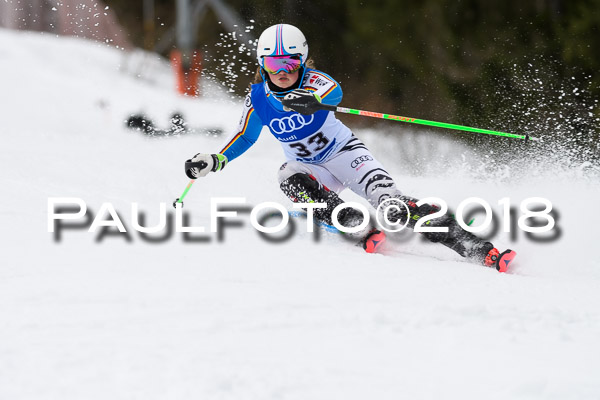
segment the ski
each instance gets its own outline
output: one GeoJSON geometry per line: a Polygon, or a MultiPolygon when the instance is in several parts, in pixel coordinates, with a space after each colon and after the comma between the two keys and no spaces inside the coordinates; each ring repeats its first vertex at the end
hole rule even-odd
{"type": "MultiPolygon", "coordinates": [[[[386,236],[384,232],[374,229],[362,240],[355,244],[363,249],[368,253],[374,253],[383,254],[381,251],[381,247],[386,240],[386,236]]],[[[517,253],[515,251],[508,249],[498,255],[493,264],[488,267],[494,268],[499,272],[507,272],[517,253]]],[[[318,220],[317,219],[313,219],[315,225],[325,232],[336,234],[344,234],[334,226],[318,220]]],[[[288,213],[290,217],[297,218],[306,218],[307,215],[305,211],[293,210],[289,210],[288,213]]],[[[273,217],[281,214],[274,213],[269,216],[273,217]]],[[[469,222],[472,223],[473,219],[469,222]]]]}

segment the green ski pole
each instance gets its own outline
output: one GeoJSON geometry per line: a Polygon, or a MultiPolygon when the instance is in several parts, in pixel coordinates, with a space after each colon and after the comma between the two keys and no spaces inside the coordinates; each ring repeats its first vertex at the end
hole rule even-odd
{"type": "Polygon", "coordinates": [[[173,203],[173,207],[176,208],[176,204],[179,203],[180,203],[183,208],[183,199],[185,198],[191,187],[195,181],[194,179],[191,179],[181,196],[174,201],[173,203]]]}
{"type": "Polygon", "coordinates": [[[382,113],[354,109],[343,107],[338,107],[321,103],[318,107],[322,109],[341,113],[357,115],[377,118],[416,124],[425,125],[463,131],[493,135],[525,140],[525,141],[532,140],[537,141],[539,138],[532,137],[527,134],[521,135],[471,127],[433,121],[382,113]]]}

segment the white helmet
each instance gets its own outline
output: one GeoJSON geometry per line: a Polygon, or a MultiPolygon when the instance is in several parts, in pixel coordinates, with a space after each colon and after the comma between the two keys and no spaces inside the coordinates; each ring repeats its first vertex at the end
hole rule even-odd
{"type": "Polygon", "coordinates": [[[287,24],[278,24],[270,27],[263,31],[258,41],[257,48],[257,59],[260,66],[264,66],[262,58],[266,56],[287,55],[300,55],[302,64],[306,62],[308,51],[308,46],[305,37],[301,31],[294,26],[287,24]]]}

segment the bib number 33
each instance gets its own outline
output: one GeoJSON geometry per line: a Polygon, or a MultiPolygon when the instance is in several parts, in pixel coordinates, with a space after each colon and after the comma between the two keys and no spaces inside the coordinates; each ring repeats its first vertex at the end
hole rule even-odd
{"type": "Polygon", "coordinates": [[[296,150],[296,156],[301,157],[308,157],[318,152],[327,146],[329,140],[324,136],[322,132],[318,132],[307,139],[306,145],[303,143],[295,143],[288,145],[296,150]]]}

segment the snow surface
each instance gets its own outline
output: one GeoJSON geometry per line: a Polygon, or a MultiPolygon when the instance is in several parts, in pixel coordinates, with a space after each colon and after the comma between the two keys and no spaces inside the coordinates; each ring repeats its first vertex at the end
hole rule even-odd
{"type": "MultiPolygon", "coordinates": [[[[451,156],[471,151],[423,130],[390,123],[377,130],[356,132],[396,178],[401,189],[415,197],[438,196],[453,207],[469,196],[482,196],[498,211],[497,200],[509,196],[514,206],[527,197],[546,196],[560,213],[561,238],[547,244],[532,242],[519,232],[515,243],[504,233],[493,239],[497,247],[516,249],[519,257],[508,275],[465,262],[450,250],[417,240],[390,242],[384,254],[370,255],[329,233],[317,241],[301,230],[289,240],[278,245],[264,241],[250,225],[248,213],[240,214],[241,227],[226,227],[223,241],[208,232],[209,242],[184,242],[181,233],[159,243],[146,243],[132,227],[130,203],[137,202],[152,225],[158,222],[159,202],[171,203],[189,183],[183,172],[183,161],[197,152],[217,151],[223,139],[196,134],[164,139],[149,138],[125,128],[124,121],[130,113],[145,112],[160,124],[175,110],[182,112],[191,126],[234,129],[241,112],[241,101],[207,85],[203,99],[177,97],[169,67],[146,53],[130,54],[80,39],[0,30],[1,120],[0,172],[2,179],[0,202],[0,399],[396,399],[400,398],[523,399],[600,399],[600,270],[595,239],[600,220],[595,204],[599,184],[571,173],[542,175],[493,185],[493,178],[478,173],[477,163],[451,156]],[[83,229],[63,231],[60,243],[47,228],[48,197],[80,197],[95,214],[106,201],[114,205],[129,231],[129,242],[123,235],[102,237],[83,229]],[[433,145],[442,150],[446,171],[414,176],[395,151],[400,147],[426,159],[433,145]],[[404,143],[394,138],[394,132],[403,134],[404,143]]],[[[194,225],[209,226],[210,197],[245,197],[249,206],[271,200],[290,207],[277,185],[276,173],[283,160],[278,143],[265,132],[255,146],[223,171],[195,183],[184,203],[194,225]]]]}

